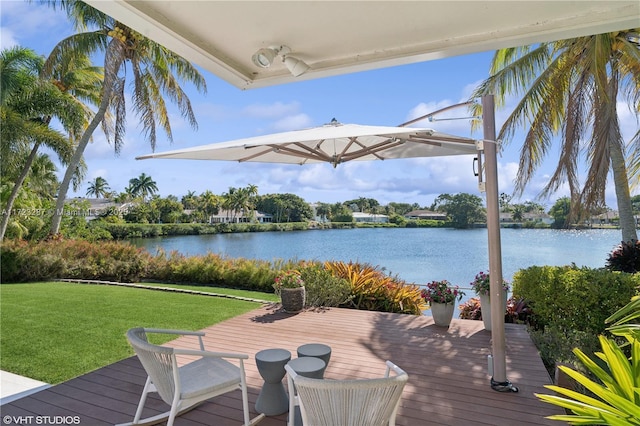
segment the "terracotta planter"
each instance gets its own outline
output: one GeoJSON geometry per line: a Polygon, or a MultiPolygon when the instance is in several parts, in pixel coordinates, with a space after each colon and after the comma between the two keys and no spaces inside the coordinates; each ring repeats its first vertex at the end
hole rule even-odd
{"type": "Polygon", "coordinates": [[[434,320],[435,325],[439,326],[448,327],[452,319],[455,307],[453,303],[449,304],[439,303],[430,303],[432,316],[434,320]]]}
{"type": "Polygon", "coordinates": [[[297,313],[303,310],[305,304],[305,300],[306,292],[304,287],[300,287],[296,288],[281,288],[280,293],[281,303],[284,310],[289,313],[297,313]]]}
{"type": "MultiPolygon", "coordinates": [[[[484,295],[479,295],[481,307],[482,317],[483,322],[486,330],[491,331],[491,307],[490,298],[488,294],[484,295]]],[[[501,311],[506,312],[507,293],[503,291],[503,303],[501,311]]]]}

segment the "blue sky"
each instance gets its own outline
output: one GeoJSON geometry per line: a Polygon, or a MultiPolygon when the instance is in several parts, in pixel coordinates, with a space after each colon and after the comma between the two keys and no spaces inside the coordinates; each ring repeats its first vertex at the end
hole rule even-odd
{"type": "MultiPolygon", "coordinates": [[[[343,123],[394,126],[449,105],[465,101],[476,86],[487,77],[493,51],[427,62],[251,90],[242,91],[205,70],[201,71],[207,82],[207,95],[202,95],[188,85],[184,86],[189,96],[199,124],[198,130],[192,130],[173,107],[171,114],[174,141],[171,145],[163,133],[158,133],[156,152],[176,149],[283,131],[302,129],[324,124],[334,118],[343,123]]],[[[144,173],[155,179],[161,196],[174,195],[180,197],[191,190],[199,194],[208,189],[219,195],[230,188],[256,184],[260,194],[277,193],[295,193],[310,202],[339,202],[360,197],[375,198],[382,204],[393,202],[417,203],[428,206],[439,194],[464,192],[481,196],[472,168],[472,157],[467,156],[346,163],[334,168],[327,164],[304,166],[181,160],[135,160],[136,156],[152,152],[150,146],[141,133],[135,113],[127,114],[127,132],[122,152],[118,156],[100,133],[94,133],[94,139],[85,152],[88,169],[87,181],[72,196],[85,196],[88,181],[100,176],[106,179],[112,190],[122,192],[130,179],[144,173]]],[[[46,56],[59,40],[73,33],[65,14],[35,3],[1,0],[0,5],[0,41],[2,49],[15,45],[28,47],[46,56]]],[[[506,145],[498,159],[499,191],[512,194],[521,139],[516,138],[506,145]]],[[[536,196],[545,184],[557,160],[557,146],[550,154],[519,201],[537,201],[549,208],[557,198],[569,194],[564,188],[547,200],[537,200],[536,196]]],[[[481,137],[480,133],[472,134],[468,120],[425,121],[415,125],[461,136],[481,137]]],[[[619,106],[622,133],[628,138],[637,129],[638,123],[625,104],[619,106]]],[[[607,205],[616,210],[614,188],[608,179],[607,205]]],[[[458,109],[437,118],[466,117],[466,109],[458,109]]],[[[496,111],[496,129],[500,127],[508,113],[508,109],[496,111]]]]}

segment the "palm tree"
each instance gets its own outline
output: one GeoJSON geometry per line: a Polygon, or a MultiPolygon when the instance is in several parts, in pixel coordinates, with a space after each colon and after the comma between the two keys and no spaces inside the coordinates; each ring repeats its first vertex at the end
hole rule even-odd
{"type": "Polygon", "coordinates": [[[144,202],[146,197],[154,194],[158,191],[157,183],[149,176],[144,173],[142,173],[139,177],[130,179],[129,183],[129,187],[132,194],[136,197],[141,196],[144,202]]]}
{"type": "Polygon", "coordinates": [[[196,191],[189,190],[186,195],[185,195],[181,198],[181,202],[183,205],[185,209],[191,210],[197,208],[198,198],[195,192],[196,191]]]}
{"type": "Polygon", "coordinates": [[[214,194],[210,190],[206,190],[198,199],[198,210],[203,211],[208,223],[211,223],[211,216],[218,213],[221,203],[220,197],[214,194]]]}
{"type": "Polygon", "coordinates": [[[89,186],[86,192],[87,196],[93,195],[97,198],[106,197],[107,194],[109,194],[110,188],[107,182],[104,178],[100,177],[96,177],[93,182],[90,182],[89,186]]]}
{"type": "MultiPolygon", "coordinates": [[[[19,214],[6,215],[5,235],[14,238],[37,237],[45,225],[44,219],[48,216],[37,212],[45,212],[50,208],[58,183],[55,165],[49,156],[41,153],[37,155],[33,162],[28,176],[25,180],[20,191],[16,191],[12,206],[19,214]],[[26,214],[19,212],[32,212],[26,214]]],[[[13,183],[7,179],[2,186],[2,199],[7,199],[9,192],[13,193],[13,183]]]]}
{"type": "Polygon", "coordinates": [[[59,42],[45,63],[45,69],[49,69],[70,51],[79,55],[92,54],[99,50],[105,51],[101,101],[94,117],[82,135],[61,183],[51,227],[51,234],[59,233],[62,210],[70,182],[93,132],[102,121],[109,110],[115,111],[115,127],[113,135],[113,142],[116,152],[120,151],[125,131],[124,121],[126,112],[124,90],[127,69],[133,77],[132,97],[134,110],[140,118],[145,135],[154,150],[156,142],[156,127],[160,126],[172,142],[172,132],[163,94],[176,103],[182,114],[195,129],[197,124],[189,99],[182,89],[177,78],[191,82],[201,92],[206,91],[206,83],[195,67],[181,57],[83,2],[75,0],[45,0],[50,6],[63,8],[80,32],[59,42]],[[98,28],[89,32],[88,27],[98,28]]]}
{"type": "Polygon", "coordinates": [[[235,222],[236,212],[239,204],[240,192],[236,187],[230,187],[228,192],[222,194],[222,206],[226,211],[228,220],[231,212],[233,212],[230,218],[232,222],[235,222]]]}
{"type": "Polygon", "coordinates": [[[249,184],[247,187],[239,189],[242,194],[239,207],[245,212],[245,217],[249,218],[248,217],[250,213],[251,216],[251,221],[255,220],[255,210],[256,198],[258,195],[258,189],[257,185],[253,184],[249,184]]]}
{"type": "Polygon", "coordinates": [[[56,174],[57,169],[50,157],[46,154],[41,153],[37,155],[32,164],[29,175],[25,183],[25,187],[31,192],[44,199],[53,200],[58,184],[58,179],[56,174]]]}
{"type": "Polygon", "coordinates": [[[37,157],[39,147],[43,144],[53,150],[64,164],[70,159],[72,149],[70,138],[49,127],[52,117],[56,117],[70,135],[80,132],[83,122],[83,105],[79,104],[70,94],[62,92],[53,82],[38,78],[44,60],[30,49],[17,47],[0,52],[1,100],[1,131],[2,176],[5,181],[8,177],[13,180],[13,185],[5,206],[6,213],[0,223],[0,241],[4,238],[14,203],[37,157]]]}
{"type": "MultiPolygon", "coordinates": [[[[523,124],[530,126],[521,150],[519,169],[516,181],[516,193],[521,194],[548,152],[554,136],[561,135],[562,140],[559,161],[554,173],[543,190],[541,196],[553,194],[565,181],[570,186],[572,211],[590,210],[603,205],[608,173],[612,171],[615,186],[623,240],[638,239],[631,207],[628,175],[625,160],[626,147],[622,137],[618,121],[617,99],[625,99],[636,114],[640,113],[640,51],[634,37],[640,28],[521,47],[501,49],[494,56],[490,76],[473,94],[474,98],[487,94],[495,93],[497,106],[503,104],[507,95],[525,92],[522,98],[501,129],[498,138],[507,141],[512,138],[517,128],[523,124]],[[586,179],[581,189],[578,177],[578,161],[583,155],[587,157],[588,167],[586,179]]],[[[637,164],[640,160],[640,130],[628,141],[631,154],[628,163],[637,164]]]]}

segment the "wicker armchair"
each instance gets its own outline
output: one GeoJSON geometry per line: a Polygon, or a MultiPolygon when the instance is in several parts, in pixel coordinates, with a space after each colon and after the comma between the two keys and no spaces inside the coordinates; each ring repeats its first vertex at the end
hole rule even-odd
{"type": "MultiPolygon", "coordinates": [[[[248,359],[248,355],[205,351],[202,337],[205,333],[188,331],[141,328],[129,329],[126,336],[148,375],[133,421],[129,425],[158,423],[168,418],[166,426],[172,426],[177,415],[212,397],[240,389],[242,394],[244,426],[250,425],[247,390],[243,360],[248,359]],[[147,333],[158,333],[199,336],[200,350],[190,350],[173,348],[151,344],[147,341],[147,333]],[[157,392],[164,402],[172,406],[168,412],[151,417],[141,419],[147,393],[157,392]],[[189,355],[202,357],[181,367],[177,366],[176,355],[189,355]],[[237,360],[237,366],[224,358],[237,360]]],[[[259,421],[261,417],[253,420],[259,421]]]]}
{"type": "Polygon", "coordinates": [[[308,378],[298,375],[289,365],[285,366],[288,376],[288,384],[290,400],[289,426],[293,426],[294,418],[294,407],[299,404],[303,425],[318,426],[394,426],[397,411],[402,393],[408,378],[407,373],[391,362],[386,361],[387,368],[384,378],[350,380],[329,380],[308,378]],[[396,375],[390,376],[391,370],[396,375]]]}

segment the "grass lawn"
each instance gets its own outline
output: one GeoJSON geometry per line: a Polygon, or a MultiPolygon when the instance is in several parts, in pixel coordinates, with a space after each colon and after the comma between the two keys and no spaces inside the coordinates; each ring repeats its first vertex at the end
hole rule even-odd
{"type": "MultiPolygon", "coordinates": [[[[133,351],[126,340],[125,333],[129,328],[137,326],[194,330],[198,330],[260,307],[259,303],[231,299],[112,286],[90,285],[68,283],[46,282],[48,283],[0,284],[0,369],[52,384],[59,383],[133,355],[133,351]]],[[[255,298],[260,299],[262,294],[253,293],[255,298]]],[[[156,338],[153,343],[164,343],[156,338]]]]}

